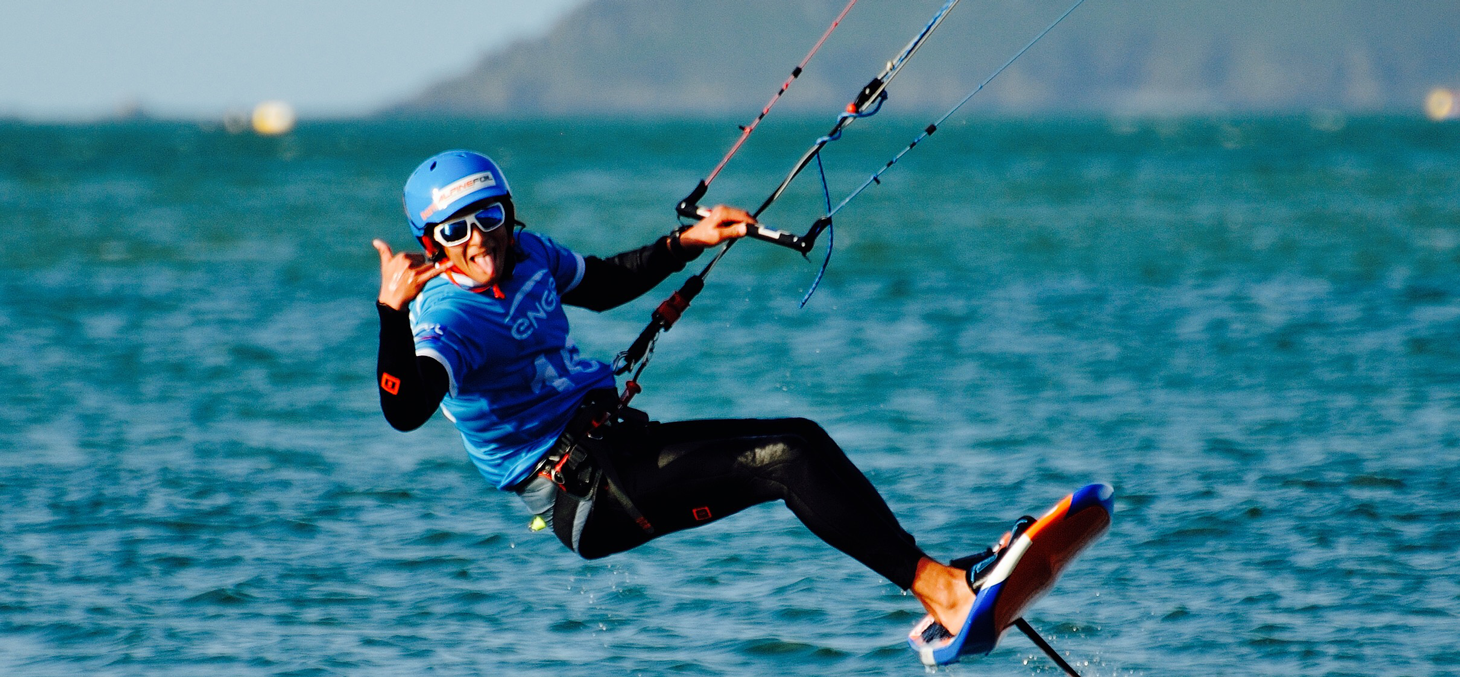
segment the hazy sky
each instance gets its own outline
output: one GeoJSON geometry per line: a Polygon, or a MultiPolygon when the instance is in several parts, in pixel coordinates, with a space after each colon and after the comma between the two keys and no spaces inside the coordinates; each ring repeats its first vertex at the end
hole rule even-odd
{"type": "Polygon", "coordinates": [[[556,20],[587,0],[238,0],[0,0],[0,114],[37,119],[81,119],[109,115],[126,106],[139,105],[150,114],[174,117],[217,117],[229,110],[247,109],[265,99],[282,99],[294,105],[303,116],[358,115],[411,94],[437,78],[466,70],[485,52],[546,32],[556,20]]]}

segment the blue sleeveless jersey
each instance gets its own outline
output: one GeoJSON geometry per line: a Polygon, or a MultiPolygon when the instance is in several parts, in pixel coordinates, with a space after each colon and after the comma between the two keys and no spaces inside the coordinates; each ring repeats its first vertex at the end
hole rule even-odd
{"type": "Polygon", "coordinates": [[[539,458],[554,444],[589,389],[616,387],[609,365],[599,361],[582,358],[569,336],[569,326],[559,298],[580,282],[585,268],[582,257],[546,237],[525,231],[518,235],[518,245],[527,257],[517,263],[508,282],[499,286],[505,298],[464,290],[442,275],[431,280],[410,307],[417,354],[432,357],[444,365],[450,377],[450,390],[441,408],[461,433],[467,452],[483,476],[498,489],[506,489],[526,478],[539,458]]]}

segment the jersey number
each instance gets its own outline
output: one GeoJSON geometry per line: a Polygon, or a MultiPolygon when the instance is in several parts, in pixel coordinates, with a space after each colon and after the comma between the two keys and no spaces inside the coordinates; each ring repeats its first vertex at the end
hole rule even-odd
{"type": "Polygon", "coordinates": [[[561,373],[580,373],[594,371],[599,367],[597,363],[580,359],[576,346],[570,343],[556,356],[561,358],[560,366],[555,367],[546,355],[539,355],[535,361],[536,374],[532,384],[533,392],[539,393],[549,386],[560,392],[566,392],[573,387],[572,381],[561,373]]]}

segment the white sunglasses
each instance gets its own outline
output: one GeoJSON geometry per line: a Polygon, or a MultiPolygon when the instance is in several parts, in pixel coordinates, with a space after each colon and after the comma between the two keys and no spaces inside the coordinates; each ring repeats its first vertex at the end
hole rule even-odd
{"type": "Polygon", "coordinates": [[[481,210],[442,223],[436,226],[433,232],[434,239],[441,244],[448,247],[459,245],[469,240],[473,227],[484,234],[502,227],[507,221],[505,208],[502,203],[494,203],[481,210]]]}

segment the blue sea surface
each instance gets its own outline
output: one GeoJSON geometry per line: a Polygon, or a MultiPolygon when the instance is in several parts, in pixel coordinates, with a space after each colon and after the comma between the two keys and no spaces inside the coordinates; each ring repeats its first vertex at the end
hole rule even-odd
{"type": "MultiPolygon", "coordinates": [[[[1320,115],[1252,118],[968,119],[947,125],[839,215],[827,277],[804,310],[796,307],[820,263],[757,241],[735,246],[680,324],[662,338],[637,403],[659,419],[805,415],[826,426],[932,556],[949,559],[984,548],[1021,514],[1041,511],[1081,484],[1105,480],[1117,489],[1114,526],[1027,617],[1086,675],[1456,675],[1460,666],[1460,126],[1405,118],[1320,115]]],[[[0,675],[612,675],[923,674],[903,636],[922,613],[916,600],[816,539],[777,503],[598,562],[578,560],[547,533],[532,533],[522,504],[481,481],[444,417],[403,435],[381,419],[374,383],[378,262],[371,237],[410,249],[398,189],[418,161],[446,147],[478,148],[502,161],[527,225],[587,254],[607,255],[644,244],[677,225],[671,210],[738,134],[732,121],[308,122],[286,137],[262,138],[189,123],[135,122],[62,127],[0,122],[0,675]]],[[[714,185],[707,201],[756,205],[827,121],[772,117],[714,185]]],[[[834,200],[849,191],[917,133],[925,121],[883,117],[854,127],[825,153],[834,200]]],[[[680,275],[640,300],[605,314],[569,310],[583,352],[607,360],[627,345],[680,275]]],[[[993,654],[941,671],[966,675],[1056,674],[1054,666],[1015,632],[993,654]]],[[[801,231],[820,213],[820,181],[807,175],[763,218],[773,226],[801,231]]]]}

